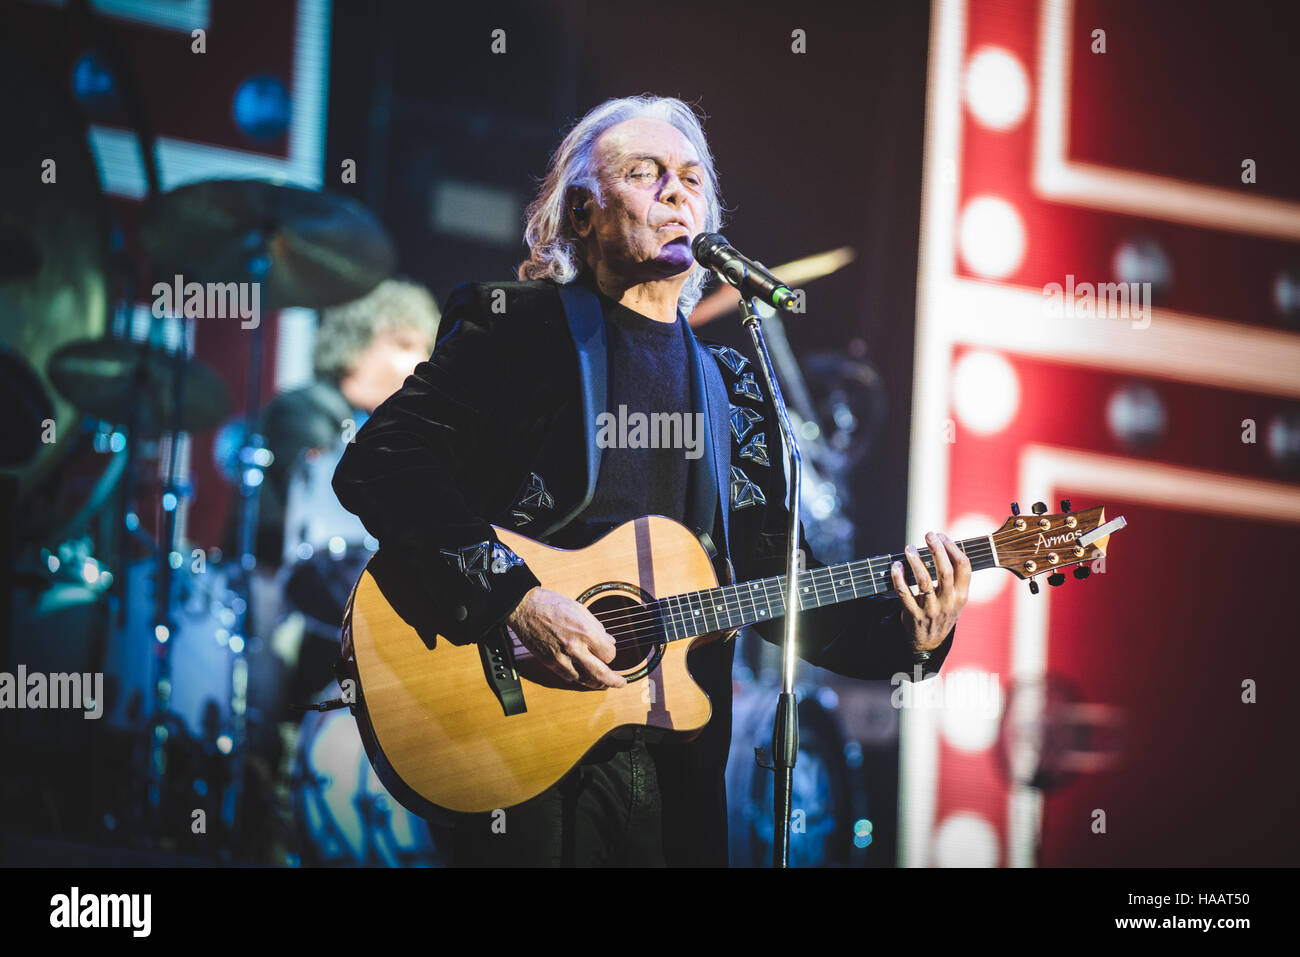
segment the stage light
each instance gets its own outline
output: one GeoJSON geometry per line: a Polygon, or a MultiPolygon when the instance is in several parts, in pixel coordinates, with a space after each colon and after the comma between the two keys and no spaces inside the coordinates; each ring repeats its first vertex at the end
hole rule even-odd
{"type": "Polygon", "coordinates": [[[1106,413],[1107,424],[1112,435],[1119,443],[1130,449],[1139,450],[1149,449],[1163,438],[1166,426],[1165,406],[1157,393],[1151,386],[1143,384],[1129,384],[1115,390],[1107,404],[1106,413]]]}
{"type": "Polygon", "coordinates": [[[1168,256],[1161,245],[1154,240],[1143,238],[1135,238],[1123,242],[1117,247],[1112,260],[1112,268],[1117,279],[1126,283],[1150,283],[1152,299],[1164,299],[1172,283],[1172,267],[1168,256]]]}
{"type": "Polygon", "coordinates": [[[1292,326],[1300,326],[1300,267],[1293,267],[1279,273],[1274,282],[1273,291],[1274,303],[1280,313],[1289,321],[1292,326]]]}
{"type": "Polygon", "coordinates": [[[987,819],[975,813],[965,812],[949,816],[938,829],[934,843],[934,864],[940,867],[989,868],[999,866],[999,849],[997,833],[987,819]]]}
{"type": "Polygon", "coordinates": [[[1300,412],[1293,411],[1275,416],[1269,424],[1267,434],[1267,443],[1270,454],[1278,464],[1289,470],[1300,469],[1300,412]]]}
{"type": "Polygon", "coordinates": [[[98,562],[91,558],[87,558],[82,562],[81,569],[81,576],[84,582],[89,585],[95,584],[99,580],[100,568],[98,562]]]}
{"type": "Polygon", "coordinates": [[[167,626],[159,623],[154,630],[156,640],[161,644],[165,644],[169,640],[170,632],[167,626]]]}
{"type": "Polygon", "coordinates": [[[120,106],[116,80],[104,57],[96,52],[88,52],[80,57],[73,66],[72,87],[74,95],[88,113],[100,119],[114,111],[120,106]]]}
{"type": "Polygon", "coordinates": [[[872,841],[873,837],[872,832],[874,827],[869,819],[860,819],[855,822],[853,829],[854,835],[853,843],[857,848],[866,848],[872,841]]]}
{"type": "Polygon", "coordinates": [[[1026,114],[1029,102],[1029,82],[1024,68],[1018,58],[1005,49],[994,47],[985,47],[973,54],[967,65],[965,80],[966,102],[972,114],[980,124],[990,129],[1000,131],[1010,130],[1019,124],[1026,114]]]}
{"type": "Polygon", "coordinates": [[[261,143],[273,142],[284,133],[290,121],[291,103],[283,83],[276,76],[260,75],[251,77],[240,86],[235,95],[232,106],[235,123],[244,134],[261,143]]]}
{"type": "Polygon", "coordinates": [[[229,647],[232,652],[236,654],[242,653],[245,647],[245,641],[240,635],[232,635],[229,640],[229,647]]]}
{"type": "Polygon", "coordinates": [[[223,734],[216,739],[216,744],[219,751],[223,754],[229,755],[233,749],[233,740],[229,735],[223,734]]]}
{"type": "Polygon", "coordinates": [[[944,738],[954,749],[969,753],[985,750],[996,742],[1000,729],[1001,715],[1005,702],[998,675],[970,668],[962,668],[947,672],[942,678],[943,706],[939,717],[944,738]]]}
{"type": "Polygon", "coordinates": [[[1020,395],[1020,385],[1015,370],[1001,354],[984,351],[972,351],[963,356],[953,373],[953,407],[961,425],[977,434],[990,435],[999,432],[1012,421],[1018,410],[1020,395]]]}
{"type": "Polygon", "coordinates": [[[959,245],[963,260],[972,271],[987,278],[1004,278],[1017,271],[1022,261],[1025,248],[1025,236],[1023,222],[1014,208],[1007,201],[991,196],[983,196],[970,200],[961,215],[959,245]]]}

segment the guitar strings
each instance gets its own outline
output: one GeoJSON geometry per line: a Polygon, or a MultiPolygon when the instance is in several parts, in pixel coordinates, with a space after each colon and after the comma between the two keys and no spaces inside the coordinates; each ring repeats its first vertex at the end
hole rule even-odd
{"type": "MultiPolygon", "coordinates": [[[[779,601],[779,610],[767,617],[755,617],[746,625],[784,617],[786,610],[786,575],[779,575],[757,580],[664,597],[652,602],[594,615],[614,639],[615,649],[626,648],[665,639],[670,641],[709,634],[708,630],[691,634],[669,636],[666,629],[671,624],[673,631],[688,630],[707,621],[707,613],[711,605],[716,622],[725,611],[728,623],[712,630],[723,631],[745,626],[730,623],[735,614],[745,617],[744,603],[747,597],[752,613],[757,611],[756,601],[760,594],[769,610],[779,601]],[[714,592],[722,599],[705,601],[702,596],[714,592]],[[699,609],[691,608],[692,601],[700,605],[699,609]]],[[[801,588],[800,608],[806,610],[814,599],[817,607],[840,601],[839,592],[846,587],[853,590],[855,599],[896,592],[889,570],[894,562],[902,562],[905,576],[912,571],[905,552],[844,563],[839,573],[831,573],[829,565],[803,571],[811,585],[801,588]],[[868,583],[872,589],[869,594],[857,595],[858,589],[868,583]],[[819,572],[826,576],[820,583],[816,577],[819,572]],[[841,576],[846,572],[848,576],[847,585],[841,576]]],[[[973,563],[991,559],[995,554],[990,535],[956,543],[973,563]]],[[[1003,542],[1003,550],[1010,551],[1032,540],[1039,530],[1028,530],[1003,542]]],[[[927,571],[937,578],[933,551],[927,547],[918,550],[927,571]]],[[[1072,561],[1055,567],[1068,567],[1080,561],[1072,561]]]]}
{"type": "MultiPolygon", "coordinates": [[[[697,614],[685,614],[680,606],[693,600],[699,602],[702,596],[711,591],[719,592],[723,598],[722,607],[730,613],[733,600],[736,610],[743,610],[742,600],[748,594],[753,605],[753,594],[759,590],[753,586],[761,584],[769,605],[771,601],[770,593],[775,586],[784,600],[784,574],[750,582],[664,597],[648,604],[639,604],[629,608],[595,615],[606,627],[651,621],[660,617],[680,623],[697,620],[697,614]],[[675,610],[669,602],[677,602],[675,610]]],[[[811,569],[799,574],[808,576],[814,590],[812,594],[819,599],[837,596],[840,588],[850,588],[856,592],[863,583],[863,572],[867,572],[865,581],[874,585],[879,582],[892,582],[892,578],[886,573],[893,562],[903,560],[906,556],[900,555],[886,559],[882,556],[854,561],[840,567],[848,572],[849,579],[846,584],[839,576],[844,573],[831,574],[827,566],[811,569]],[[815,577],[818,572],[826,574],[826,579],[819,583],[815,577]],[[877,562],[884,567],[877,570],[877,562]]],[[[978,562],[993,555],[987,539],[978,539],[965,553],[978,562]]],[[[929,554],[925,568],[932,574],[938,575],[933,565],[933,555],[929,554]]],[[[701,609],[706,610],[710,605],[717,611],[718,602],[711,601],[701,609]]],[[[905,565],[905,575],[911,566],[905,565]]],[[[873,589],[873,595],[882,593],[873,589]]]]}
{"type": "MultiPolygon", "coordinates": [[[[756,610],[757,589],[739,591],[725,597],[723,603],[714,603],[715,620],[722,614],[716,610],[719,606],[727,613],[728,625],[687,635],[670,636],[660,626],[672,625],[674,631],[684,630],[688,622],[699,623],[707,621],[707,616],[686,613],[680,606],[676,609],[665,603],[688,596],[671,596],[657,601],[658,608],[641,604],[634,609],[597,617],[615,639],[615,648],[634,646],[655,638],[674,640],[706,634],[714,630],[729,630],[735,626],[729,623],[735,611],[744,616],[744,598],[748,595],[751,608],[756,610]]],[[[769,608],[779,599],[779,611],[766,618],[756,617],[750,624],[763,620],[774,620],[785,615],[785,591],[778,587],[781,578],[762,579],[762,595],[769,608]]],[[[817,598],[816,608],[826,604],[823,599],[836,600],[840,586],[830,581],[816,585],[812,593],[804,592],[800,605],[804,609],[811,598],[817,598]]],[[[855,592],[860,583],[856,572],[851,577],[855,592]]],[[[871,591],[872,595],[895,591],[888,585],[883,591],[871,591]]],[[[881,582],[876,578],[867,578],[873,588],[881,582]]],[[[730,589],[739,586],[724,586],[730,589]]]]}
{"type": "MultiPolygon", "coordinates": [[[[678,624],[696,620],[697,615],[683,611],[682,604],[697,601],[708,591],[717,591],[723,598],[721,606],[731,618],[732,600],[736,602],[735,609],[743,612],[742,598],[749,594],[752,606],[754,588],[745,591],[744,586],[758,584],[751,582],[720,587],[716,589],[684,593],[656,600],[653,604],[644,604],[596,616],[605,625],[624,625],[660,619],[678,624]]],[[[897,561],[903,561],[905,575],[912,570],[903,553],[858,560],[839,566],[850,574],[848,586],[856,591],[860,585],[861,566],[865,565],[871,582],[892,582],[892,576],[877,572],[875,567],[878,562],[887,567],[897,561]]],[[[808,575],[815,589],[813,593],[819,600],[829,594],[838,600],[838,590],[842,585],[837,576],[829,573],[826,581],[818,583],[813,575],[818,572],[828,572],[828,567],[824,566],[801,573],[808,575]]],[[[957,543],[972,561],[979,562],[993,557],[993,548],[987,536],[957,543]]],[[[785,588],[779,587],[784,575],[762,579],[764,594],[770,604],[768,593],[776,584],[783,597],[785,588]]],[[[937,577],[937,571],[933,564],[933,554],[928,547],[921,550],[927,572],[937,577]]],[[[1020,539],[1030,540],[1038,531],[1028,531],[1003,543],[1005,548],[1018,546],[1020,539]]],[[[1055,567],[1067,567],[1078,562],[1068,562],[1055,567]]],[[[718,611],[718,603],[713,601],[714,611],[718,611]]],[[[880,590],[873,590],[872,595],[880,594],[880,590]]],[[[895,591],[891,586],[884,591],[895,591]]]]}
{"type": "MultiPolygon", "coordinates": [[[[684,609],[682,605],[701,604],[701,610],[724,608],[730,613],[732,607],[743,612],[743,600],[748,596],[752,605],[760,583],[765,601],[770,605],[774,589],[781,595],[784,606],[784,576],[775,576],[748,583],[720,587],[716,589],[723,601],[700,600],[709,590],[681,594],[659,599],[651,605],[644,604],[595,616],[607,626],[617,626],[659,617],[661,612],[666,612],[662,617],[675,623],[698,620],[698,613],[684,609]]],[[[811,597],[817,597],[819,606],[825,598],[837,599],[841,588],[851,588],[855,593],[866,581],[873,585],[872,595],[882,593],[876,586],[886,582],[892,583],[892,578],[886,576],[884,569],[876,569],[875,564],[880,559],[865,559],[849,564],[847,581],[840,577],[845,573],[830,574],[827,568],[812,569],[806,572],[812,587],[811,597]],[[817,572],[826,572],[826,579],[819,582],[816,578],[817,572]],[[865,564],[866,568],[856,567],[865,564]]],[[[802,590],[806,599],[811,596],[806,585],[802,590]]],[[[927,564],[927,569],[934,575],[935,569],[927,564]]]]}
{"type": "MultiPolygon", "coordinates": [[[[675,640],[709,634],[709,630],[670,637],[661,626],[672,625],[674,631],[684,630],[688,622],[696,624],[707,621],[707,616],[701,616],[682,607],[683,601],[704,593],[696,592],[656,600],[652,605],[642,605],[597,617],[615,639],[615,648],[632,646],[657,638],[675,640]]],[[[745,617],[744,600],[748,595],[751,610],[756,611],[758,589],[741,585],[719,587],[723,602],[713,602],[716,621],[726,611],[728,624],[712,630],[729,630],[737,626],[730,623],[734,611],[745,617]]],[[[804,591],[800,604],[803,609],[813,597],[818,601],[814,607],[821,607],[827,598],[837,603],[839,588],[852,587],[855,592],[861,586],[862,567],[850,569],[848,586],[844,584],[835,576],[828,576],[826,581],[819,583],[812,577],[824,567],[806,571],[813,583],[813,592],[804,591]]],[[[776,599],[780,601],[779,611],[766,618],[756,617],[745,624],[776,619],[785,615],[785,589],[781,586],[784,575],[754,581],[747,585],[762,584],[762,597],[770,609],[776,599]]],[[[873,586],[872,596],[896,591],[892,586],[892,579],[869,575],[866,580],[873,586]],[[888,582],[883,590],[876,590],[876,586],[888,582]]],[[[848,563],[849,567],[867,565],[866,571],[871,572],[879,558],[848,563]]],[[[1070,562],[1057,567],[1068,567],[1079,562],[1070,562]]],[[[927,570],[933,573],[934,569],[927,564],[927,570]]]]}

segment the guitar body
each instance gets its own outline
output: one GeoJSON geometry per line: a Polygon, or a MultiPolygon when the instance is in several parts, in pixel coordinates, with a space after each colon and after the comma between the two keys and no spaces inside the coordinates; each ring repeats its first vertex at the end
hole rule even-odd
{"type": "MultiPolygon", "coordinates": [[[[350,630],[360,688],[354,712],[376,771],[394,796],[415,813],[427,814],[431,806],[458,812],[483,812],[527,802],[557,782],[605,735],[622,725],[640,725],[689,732],[699,731],[710,719],[711,702],[689,673],[685,659],[691,647],[724,637],[720,632],[685,641],[619,642],[619,654],[610,667],[629,678],[624,689],[593,690],[563,681],[541,666],[514,636],[510,635],[526,711],[509,715],[488,681],[478,644],[456,645],[439,635],[431,641],[397,612],[372,570],[373,560],[354,590],[344,628],[350,630]]],[[[503,529],[495,529],[500,541],[525,561],[544,587],[581,601],[595,612],[608,615],[655,598],[715,587],[718,581],[708,555],[689,529],[667,518],[652,515],[623,524],[580,551],[553,548],[503,529]]]]}

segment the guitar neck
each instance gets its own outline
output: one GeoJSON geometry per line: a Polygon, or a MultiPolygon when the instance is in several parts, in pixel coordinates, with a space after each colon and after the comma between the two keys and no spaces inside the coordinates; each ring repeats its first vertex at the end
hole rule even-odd
{"type": "MultiPolygon", "coordinates": [[[[661,617],[664,635],[670,640],[685,639],[720,631],[727,631],[785,616],[786,610],[787,575],[780,575],[753,581],[671,596],[648,603],[661,617]]],[[[915,584],[915,578],[904,554],[898,553],[816,568],[799,573],[797,578],[800,609],[805,610],[895,591],[890,572],[893,562],[901,562],[907,584],[915,584]]],[[[969,557],[973,571],[995,567],[996,560],[991,536],[982,536],[954,543],[969,557]]],[[[919,556],[932,576],[938,578],[930,548],[918,549],[919,556]]]]}

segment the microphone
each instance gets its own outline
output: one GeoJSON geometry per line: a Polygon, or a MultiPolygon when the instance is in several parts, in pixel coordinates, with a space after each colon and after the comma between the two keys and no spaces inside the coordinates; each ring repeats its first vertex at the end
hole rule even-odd
{"type": "Polygon", "coordinates": [[[781,309],[790,310],[795,302],[795,295],[788,287],[759,264],[745,257],[729,244],[725,237],[717,233],[700,233],[693,241],[691,247],[695,259],[704,267],[713,269],[747,298],[755,298],[781,309]]]}

